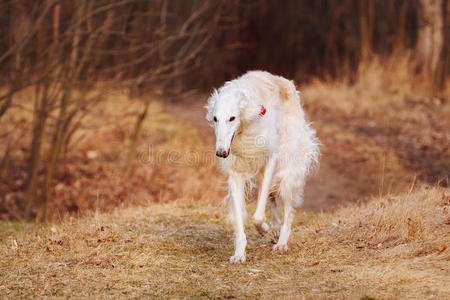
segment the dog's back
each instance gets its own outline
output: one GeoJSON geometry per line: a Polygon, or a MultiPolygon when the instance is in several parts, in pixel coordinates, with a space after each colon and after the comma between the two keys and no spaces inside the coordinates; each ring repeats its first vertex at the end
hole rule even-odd
{"type": "MultiPolygon", "coordinates": [[[[310,127],[305,118],[304,110],[301,106],[300,95],[293,81],[288,80],[280,76],[273,75],[267,72],[259,71],[251,71],[239,78],[249,85],[256,89],[258,94],[266,101],[276,101],[280,104],[279,108],[282,112],[282,116],[279,120],[279,132],[280,136],[278,152],[281,158],[275,175],[272,189],[285,193],[295,191],[291,188],[304,181],[311,168],[317,163],[319,152],[319,143],[314,130],[310,127]]],[[[298,202],[294,201],[295,206],[301,205],[302,197],[298,202]]],[[[293,195],[285,197],[296,199],[298,198],[293,195]]],[[[303,186],[298,189],[302,190],[303,186]]]]}
{"type": "Polygon", "coordinates": [[[277,98],[280,99],[283,104],[300,104],[297,90],[293,82],[282,77],[274,75],[264,71],[250,71],[243,75],[239,79],[247,81],[251,81],[251,85],[256,88],[261,90],[260,93],[278,94],[278,97],[269,97],[272,101],[277,98]]]}

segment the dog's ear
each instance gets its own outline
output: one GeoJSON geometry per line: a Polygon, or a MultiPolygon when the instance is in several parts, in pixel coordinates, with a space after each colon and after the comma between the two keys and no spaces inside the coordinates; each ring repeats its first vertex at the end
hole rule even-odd
{"type": "Polygon", "coordinates": [[[206,106],[205,107],[207,111],[206,115],[206,119],[210,122],[212,122],[214,115],[213,117],[214,108],[218,95],[218,93],[216,89],[214,89],[214,90],[209,98],[206,106]]]}
{"type": "Polygon", "coordinates": [[[250,122],[256,119],[259,115],[261,111],[261,105],[259,99],[253,95],[249,94],[243,93],[240,102],[240,119],[246,122],[250,122]]]}

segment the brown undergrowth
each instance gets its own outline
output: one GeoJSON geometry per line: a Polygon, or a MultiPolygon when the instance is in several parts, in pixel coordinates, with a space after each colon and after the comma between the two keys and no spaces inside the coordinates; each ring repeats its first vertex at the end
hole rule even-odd
{"type": "MultiPolygon", "coordinates": [[[[129,137],[132,129],[135,116],[141,108],[139,101],[131,100],[122,93],[113,93],[102,103],[89,112],[73,136],[71,146],[61,159],[55,179],[52,185],[53,200],[49,205],[48,220],[62,220],[66,215],[80,216],[91,210],[108,211],[118,206],[145,205],[149,203],[174,201],[181,198],[187,201],[203,199],[212,195],[223,194],[223,187],[217,185],[217,181],[208,180],[213,176],[218,177],[217,163],[214,154],[209,147],[210,137],[202,135],[198,129],[172,114],[168,113],[161,101],[155,100],[150,106],[148,116],[143,125],[136,156],[133,161],[131,176],[127,176],[124,165],[128,152],[129,137]]],[[[1,121],[5,125],[0,128],[4,143],[0,144],[0,153],[10,153],[0,168],[0,220],[19,220],[23,219],[27,173],[27,158],[30,139],[28,135],[31,117],[26,103],[11,109],[1,121]]],[[[43,184],[45,169],[45,164],[41,163],[39,171],[39,185],[43,184]]],[[[45,159],[47,151],[48,146],[43,149],[45,159]]],[[[37,211],[38,207],[34,206],[33,211],[37,211]]]]}

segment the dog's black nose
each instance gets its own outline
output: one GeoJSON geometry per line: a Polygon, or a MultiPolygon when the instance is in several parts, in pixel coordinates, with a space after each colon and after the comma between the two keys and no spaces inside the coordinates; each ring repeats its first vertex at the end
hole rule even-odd
{"type": "Polygon", "coordinates": [[[216,152],[216,156],[223,158],[224,158],[228,157],[229,153],[229,151],[221,150],[217,150],[216,152]]]}
{"type": "Polygon", "coordinates": [[[221,150],[217,150],[216,152],[216,156],[220,157],[224,157],[224,155],[225,151],[221,150]]]}

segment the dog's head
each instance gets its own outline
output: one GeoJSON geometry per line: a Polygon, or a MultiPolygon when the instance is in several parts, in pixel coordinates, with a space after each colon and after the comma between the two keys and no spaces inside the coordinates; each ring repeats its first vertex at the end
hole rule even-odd
{"type": "Polygon", "coordinates": [[[208,101],[208,103],[205,107],[207,110],[206,119],[211,123],[215,130],[216,140],[216,154],[218,157],[225,158],[229,155],[232,142],[239,129],[249,122],[258,117],[261,110],[260,105],[257,104],[258,100],[256,99],[250,94],[237,88],[231,88],[227,85],[218,91],[214,90],[208,101]]]}

